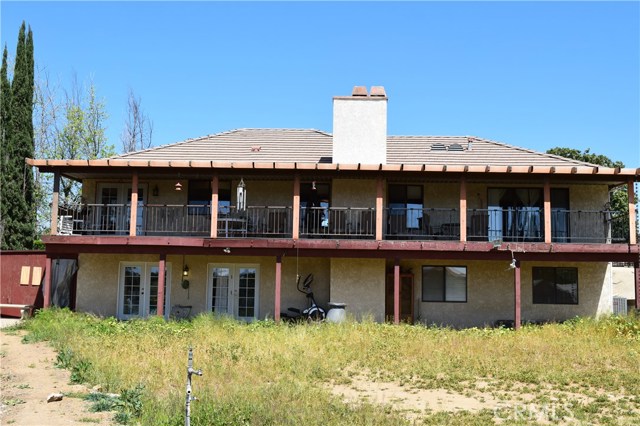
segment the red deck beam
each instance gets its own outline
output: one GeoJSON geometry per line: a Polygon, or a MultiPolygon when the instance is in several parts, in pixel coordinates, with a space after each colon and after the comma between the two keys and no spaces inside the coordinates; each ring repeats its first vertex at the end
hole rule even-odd
{"type": "Polygon", "coordinates": [[[281,264],[282,258],[281,256],[277,256],[276,259],[275,282],[275,308],[274,306],[275,312],[274,317],[276,322],[279,323],[281,318],[280,319],[281,303],[281,288],[282,266],[281,264]]]}
{"type": "Polygon", "coordinates": [[[400,324],[400,269],[399,258],[396,258],[394,265],[394,324],[400,324]]]}
{"type": "Polygon", "coordinates": [[[164,314],[164,306],[165,302],[164,300],[165,278],[166,258],[166,254],[161,254],[159,259],[159,263],[157,295],[157,315],[163,318],[164,314]]]}
{"type": "Polygon", "coordinates": [[[515,331],[519,329],[521,325],[521,275],[520,262],[516,260],[516,266],[514,270],[514,325],[515,331]]]}

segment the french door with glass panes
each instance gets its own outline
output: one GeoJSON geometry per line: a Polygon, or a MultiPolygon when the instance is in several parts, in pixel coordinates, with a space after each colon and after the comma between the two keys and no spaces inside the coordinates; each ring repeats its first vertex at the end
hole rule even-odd
{"type": "MultiPolygon", "coordinates": [[[[125,319],[152,316],[157,314],[158,304],[158,285],[159,267],[158,263],[144,262],[121,262],[120,267],[119,289],[118,296],[118,318],[125,319]]],[[[169,307],[171,267],[167,264],[165,272],[164,301],[164,316],[168,319],[169,311],[169,307]]]]}
{"type": "Polygon", "coordinates": [[[240,264],[210,264],[208,270],[207,309],[215,314],[228,315],[236,319],[247,321],[256,320],[258,313],[259,271],[258,265],[240,264]]]}
{"type": "MultiPolygon", "coordinates": [[[[98,187],[96,204],[97,212],[95,220],[99,221],[99,224],[94,225],[97,230],[107,233],[120,234],[129,234],[131,194],[132,192],[130,184],[116,183],[99,183],[98,187]]],[[[138,186],[138,201],[136,221],[136,235],[143,235],[144,227],[144,217],[145,185],[138,186]]]]}

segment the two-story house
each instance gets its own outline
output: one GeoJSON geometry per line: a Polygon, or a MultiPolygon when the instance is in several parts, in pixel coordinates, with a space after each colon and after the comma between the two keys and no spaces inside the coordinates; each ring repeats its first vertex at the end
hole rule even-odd
{"type": "MultiPolygon", "coordinates": [[[[203,312],[225,313],[244,320],[269,317],[277,319],[287,307],[305,307],[305,297],[296,290],[296,277],[314,273],[313,289],[319,304],[346,303],[348,312],[358,318],[443,324],[459,327],[490,325],[500,321],[547,321],[612,312],[611,262],[632,262],[635,266],[635,293],[640,292],[639,263],[633,186],[640,170],[606,168],[475,137],[463,136],[387,136],[387,98],[383,87],[356,87],[351,96],[333,98],[333,133],[304,129],[239,129],[101,160],[27,160],[28,164],[55,175],[50,235],[44,237],[49,267],[57,259],[77,259],[78,271],[73,293],[76,310],[122,318],[167,315],[177,306],[193,315],[203,312]],[[83,204],[64,207],[57,202],[61,176],[82,182],[83,204]],[[609,210],[609,191],[622,185],[629,193],[629,215],[609,210]]],[[[48,305],[55,281],[48,278],[43,288],[48,305]]]]}

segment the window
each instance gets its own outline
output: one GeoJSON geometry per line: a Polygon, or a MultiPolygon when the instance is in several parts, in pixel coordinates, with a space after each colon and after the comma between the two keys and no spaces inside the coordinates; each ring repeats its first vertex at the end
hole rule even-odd
{"type": "MultiPolygon", "coordinates": [[[[190,180],[188,187],[188,197],[187,204],[190,206],[187,212],[191,215],[203,215],[209,213],[207,207],[210,205],[212,192],[211,189],[211,180],[190,180]]],[[[219,212],[225,214],[229,212],[231,200],[230,181],[220,181],[218,190],[219,212]]]]}
{"type": "Polygon", "coordinates": [[[467,268],[463,266],[422,266],[422,302],[467,302],[467,268]]]}
{"type": "MultiPolygon", "coordinates": [[[[402,217],[401,224],[408,229],[416,229],[420,228],[423,215],[423,189],[422,185],[389,184],[388,188],[389,212],[390,216],[402,217]]],[[[397,233],[398,229],[393,229],[391,233],[397,233]]],[[[397,226],[392,227],[397,228],[397,226]]]]}
{"type": "Polygon", "coordinates": [[[532,272],[533,280],[533,304],[578,304],[578,275],[577,268],[572,268],[534,267],[532,272]]]}

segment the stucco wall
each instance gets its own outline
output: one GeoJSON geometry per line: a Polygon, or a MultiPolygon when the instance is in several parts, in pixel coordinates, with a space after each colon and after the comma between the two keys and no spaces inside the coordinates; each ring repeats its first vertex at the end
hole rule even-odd
{"type": "MultiPolygon", "coordinates": [[[[184,256],[184,262],[189,268],[188,280],[190,284],[188,289],[182,288],[183,257],[175,255],[167,256],[167,262],[171,270],[171,280],[170,305],[178,304],[192,306],[192,314],[206,311],[207,302],[208,264],[258,264],[260,269],[259,296],[257,318],[273,317],[275,302],[275,257],[191,256],[184,256]]],[[[85,312],[90,312],[103,316],[116,316],[117,311],[118,286],[120,261],[158,263],[158,256],[154,255],[80,254],[79,260],[77,310],[85,312]]],[[[298,259],[285,257],[282,262],[282,274],[281,307],[284,312],[288,307],[305,308],[307,302],[306,297],[296,289],[296,271],[299,271],[302,280],[310,273],[315,274],[312,286],[316,300],[321,306],[326,307],[329,301],[330,264],[328,258],[302,258],[298,259]]]]}
{"type": "MultiPolygon", "coordinates": [[[[415,303],[414,310],[417,321],[429,324],[440,324],[461,327],[490,325],[501,319],[513,319],[514,311],[514,303],[513,270],[507,269],[507,262],[501,261],[426,261],[401,261],[400,266],[403,271],[410,271],[414,274],[415,290],[415,303]],[[422,302],[422,265],[455,266],[467,266],[467,303],[441,302],[422,302]]],[[[558,321],[564,320],[577,316],[592,316],[610,313],[612,308],[612,287],[607,263],[575,263],[521,262],[521,309],[523,320],[539,321],[537,320],[558,321]],[[533,304],[532,271],[533,266],[554,267],[578,267],[578,305],[559,305],[533,304]]]]}
{"type": "Polygon", "coordinates": [[[376,203],[376,188],[377,184],[375,180],[343,179],[335,179],[332,181],[331,196],[331,201],[332,207],[355,207],[374,208],[376,203]]]}
{"type": "Polygon", "coordinates": [[[385,304],[385,259],[345,259],[331,258],[331,283],[330,294],[331,302],[347,303],[347,312],[357,319],[372,317],[377,321],[383,321],[385,304]]]}
{"type": "Polygon", "coordinates": [[[387,136],[387,98],[362,98],[352,97],[350,98],[334,98],[333,105],[333,163],[360,164],[386,164],[387,136]]]}
{"type": "Polygon", "coordinates": [[[624,297],[630,300],[635,300],[635,276],[633,267],[614,267],[612,269],[612,277],[613,295],[617,296],[624,297]]]}

